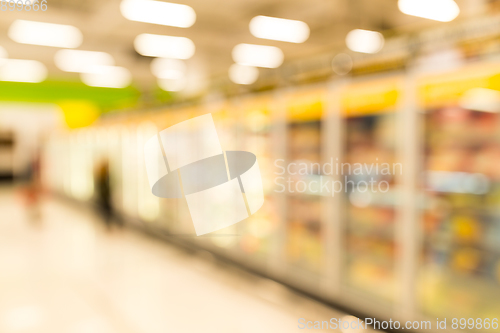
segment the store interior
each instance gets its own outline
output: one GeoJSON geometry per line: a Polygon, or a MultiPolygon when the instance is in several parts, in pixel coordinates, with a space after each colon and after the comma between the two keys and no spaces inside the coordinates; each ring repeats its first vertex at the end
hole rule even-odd
{"type": "MultiPolygon", "coordinates": [[[[431,327],[405,327],[412,332],[443,331],[436,322],[447,319],[447,331],[486,331],[498,329],[500,306],[500,195],[500,161],[500,1],[496,0],[205,0],[184,0],[173,3],[160,0],[2,0],[0,7],[0,206],[5,213],[0,220],[0,294],[0,332],[110,333],[147,332],[300,332],[313,327],[301,327],[300,317],[312,322],[341,318],[419,323],[430,321],[431,327]],[[178,171],[182,192],[176,197],[159,196],[153,187],[148,149],[151,138],[159,137],[160,157],[170,174],[169,149],[177,149],[187,156],[203,154],[206,144],[193,127],[178,132],[172,148],[166,145],[161,133],[204,116],[211,117],[226,163],[228,182],[233,181],[227,152],[248,152],[255,155],[262,203],[254,210],[241,176],[237,176],[248,217],[200,235],[183,171],[178,171]]],[[[320,327],[317,331],[362,332],[355,329],[320,327]]],[[[370,327],[366,328],[394,332],[399,328],[370,327]]],[[[212,177],[201,170],[199,180],[212,177]]]]}

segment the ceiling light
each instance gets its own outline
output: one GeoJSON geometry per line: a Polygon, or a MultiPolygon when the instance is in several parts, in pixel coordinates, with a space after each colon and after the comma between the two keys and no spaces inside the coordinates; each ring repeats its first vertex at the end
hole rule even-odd
{"type": "Polygon", "coordinates": [[[82,73],[81,76],[82,81],[87,85],[95,87],[116,88],[124,88],[131,84],[132,78],[131,73],[126,68],[114,66],[94,66],[85,73],[82,73]]]}
{"type": "Polygon", "coordinates": [[[460,14],[460,8],[454,0],[398,0],[398,6],[401,12],[405,14],[424,18],[444,22],[448,22],[453,20],[460,14]]]}
{"type": "Polygon", "coordinates": [[[180,59],[189,59],[194,55],[195,49],[195,45],[190,39],[183,37],[178,37],[161,35],[147,34],[142,34],[137,36],[134,42],[135,49],[140,54],[144,56],[180,59]]]}
{"type": "Polygon", "coordinates": [[[274,68],[278,67],[283,63],[284,57],[283,52],[278,48],[273,46],[269,46],[249,44],[239,44],[233,48],[232,55],[233,59],[236,63],[241,65],[259,67],[270,68],[274,68]]]}
{"type": "Polygon", "coordinates": [[[296,43],[303,43],[308,39],[310,30],[307,24],[301,21],[264,16],[255,16],[250,23],[250,31],[252,35],[258,38],[281,41],[296,43]]]}
{"type": "Polygon", "coordinates": [[[353,66],[353,61],[351,57],[347,54],[343,53],[340,53],[335,56],[332,60],[332,68],[334,72],[338,75],[345,75],[349,73],[352,70],[353,66]]]}
{"type": "Polygon", "coordinates": [[[16,42],[24,44],[40,45],[47,46],[67,48],[75,48],[81,45],[83,40],[83,36],[79,29],[73,26],[49,23],[38,22],[22,20],[16,20],[11,25],[8,32],[9,37],[16,42]]]}
{"type": "Polygon", "coordinates": [[[41,82],[45,80],[47,76],[47,69],[43,63],[33,60],[7,59],[5,63],[0,67],[0,81],[23,82],[36,83],[41,82]]]}
{"type": "Polygon", "coordinates": [[[183,90],[186,86],[186,81],[183,79],[176,80],[168,79],[158,79],[158,84],[161,89],[166,91],[173,92],[177,92],[183,90]]]}
{"type": "Polygon", "coordinates": [[[82,73],[87,71],[93,66],[101,65],[110,66],[114,65],[114,61],[113,57],[109,54],[104,52],[86,51],[80,50],[59,50],[56,54],[54,60],[57,67],[63,71],[70,72],[75,72],[82,73]]]}
{"type": "Polygon", "coordinates": [[[375,53],[379,52],[382,48],[384,44],[384,38],[382,34],[378,32],[368,30],[356,29],[348,32],[346,39],[346,43],[349,49],[356,52],[365,53],[375,53]]]}
{"type": "Polygon", "coordinates": [[[259,73],[258,69],[255,67],[239,65],[240,64],[232,64],[229,69],[229,77],[234,83],[246,85],[254,83],[258,79],[259,73]]]}
{"type": "Polygon", "coordinates": [[[121,3],[120,8],[122,15],[129,20],[147,23],[185,28],[191,27],[195,23],[196,17],[195,11],[190,7],[186,5],[159,1],[145,0],[123,0],[121,3]]]}
{"type": "Polygon", "coordinates": [[[186,66],[184,62],[180,60],[175,59],[159,58],[155,58],[151,64],[151,71],[157,78],[162,79],[172,79],[174,80],[183,78],[185,74],[186,70],[186,66]]]}

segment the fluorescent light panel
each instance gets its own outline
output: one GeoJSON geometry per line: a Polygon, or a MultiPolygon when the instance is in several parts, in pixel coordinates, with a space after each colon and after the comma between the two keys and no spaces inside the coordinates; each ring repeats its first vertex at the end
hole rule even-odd
{"type": "Polygon", "coordinates": [[[195,54],[195,45],[191,40],[185,37],[178,37],[161,35],[147,34],[142,34],[137,36],[134,42],[135,50],[140,54],[144,56],[179,59],[189,59],[195,54]]]}
{"type": "Polygon", "coordinates": [[[109,54],[104,52],[100,52],[79,50],[59,50],[56,54],[54,60],[57,67],[63,71],[70,72],[84,73],[90,70],[92,66],[110,66],[114,65],[114,61],[113,57],[109,54]]]}
{"type": "Polygon", "coordinates": [[[448,22],[453,20],[460,14],[460,8],[454,0],[398,0],[398,6],[401,12],[408,15],[444,22],[448,22]]]}
{"type": "Polygon", "coordinates": [[[281,41],[295,43],[303,43],[309,38],[310,30],[307,24],[301,21],[264,16],[255,16],[250,23],[250,31],[252,35],[258,38],[281,41]]]}
{"type": "Polygon", "coordinates": [[[196,15],[193,9],[186,5],[158,1],[146,0],[122,0],[120,8],[121,12],[124,17],[132,21],[136,21],[141,22],[176,27],[187,28],[193,25],[196,20],[196,15]]]}
{"type": "Polygon", "coordinates": [[[83,40],[83,36],[80,30],[73,26],[49,23],[31,21],[21,20],[16,20],[11,25],[8,32],[9,37],[16,42],[24,44],[41,45],[46,46],[66,48],[75,48],[81,45],[83,40]]]}
{"type": "Polygon", "coordinates": [[[282,64],[284,59],[284,55],[282,51],[278,48],[273,46],[269,46],[250,44],[239,44],[233,48],[232,55],[233,59],[236,63],[241,65],[248,66],[270,68],[277,68],[282,64]]]}
{"type": "Polygon", "coordinates": [[[47,69],[43,63],[33,60],[7,59],[4,64],[0,68],[0,81],[22,82],[35,83],[41,82],[45,80],[48,72],[47,69]]]}
{"type": "Polygon", "coordinates": [[[258,69],[255,67],[239,65],[240,64],[232,64],[229,69],[229,76],[231,80],[235,83],[244,85],[248,85],[254,83],[258,79],[259,73],[258,69]]]}
{"type": "Polygon", "coordinates": [[[130,85],[132,78],[131,74],[129,70],[125,68],[116,66],[94,66],[87,72],[81,74],[81,78],[83,82],[87,85],[95,87],[116,88],[124,88],[130,85]]]}
{"type": "Polygon", "coordinates": [[[370,54],[379,52],[382,48],[384,44],[384,38],[382,34],[378,32],[368,30],[356,29],[349,32],[346,38],[346,43],[349,49],[356,52],[365,53],[370,53],[370,54]]]}

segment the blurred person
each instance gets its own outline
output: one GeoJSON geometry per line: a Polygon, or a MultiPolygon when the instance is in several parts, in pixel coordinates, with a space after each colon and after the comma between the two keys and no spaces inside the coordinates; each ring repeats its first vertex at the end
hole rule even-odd
{"type": "Polygon", "coordinates": [[[35,153],[34,156],[30,162],[26,174],[26,184],[23,191],[27,214],[31,223],[38,225],[40,225],[41,221],[41,205],[40,201],[42,193],[41,176],[40,167],[41,169],[40,157],[40,153],[35,153]]]}
{"type": "Polygon", "coordinates": [[[98,167],[96,173],[96,178],[97,209],[103,219],[106,226],[108,230],[111,230],[114,224],[121,227],[121,223],[116,219],[113,209],[111,201],[111,190],[110,177],[109,164],[107,161],[103,161],[98,167]]]}

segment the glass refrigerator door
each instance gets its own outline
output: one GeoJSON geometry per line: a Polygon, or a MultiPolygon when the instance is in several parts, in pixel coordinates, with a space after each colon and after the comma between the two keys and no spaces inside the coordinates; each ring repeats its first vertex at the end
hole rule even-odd
{"type": "Polygon", "coordinates": [[[272,146],[272,126],[271,111],[269,106],[270,98],[259,101],[250,101],[249,105],[244,105],[242,114],[243,120],[240,130],[242,134],[242,146],[243,150],[251,152],[256,155],[263,183],[265,199],[264,204],[256,213],[251,216],[243,223],[238,224],[239,232],[242,236],[239,243],[241,250],[249,255],[263,260],[269,255],[270,249],[270,240],[273,234],[278,229],[278,220],[276,208],[273,195],[274,184],[273,180],[274,170],[272,146]]]}
{"type": "Polygon", "coordinates": [[[395,174],[399,173],[400,164],[396,163],[395,154],[396,140],[395,136],[396,124],[396,112],[385,112],[381,114],[373,114],[347,118],[345,122],[345,155],[340,163],[340,177],[343,184],[345,229],[345,247],[346,245],[344,284],[366,294],[387,300],[392,300],[395,293],[395,216],[396,212],[395,199],[395,174]]]}
{"type": "Polygon", "coordinates": [[[314,168],[309,167],[309,174],[302,175],[298,169],[302,165],[319,165],[321,161],[321,121],[308,121],[289,124],[288,133],[288,161],[299,167],[295,170],[290,169],[291,186],[286,185],[288,190],[287,209],[287,254],[288,260],[293,266],[297,266],[304,270],[318,274],[321,269],[322,256],[321,227],[321,197],[318,193],[310,194],[301,191],[301,183],[307,183],[307,177],[319,176],[310,173],[314,168]]]}
{"type": "Polygon", "coordinates": [[[426,128],[424,146],[425,150],[423,184],[424,199],[422,216],[423,240],[423,252],[419,293],[421,305],[426,314],[450,318],[450,322],[455,318],[496,318],[500,312],[500,130],[500,117],[498,113],[474,111],[458,107],[445,107],[431,110],[424,115],[426,128]]]}

